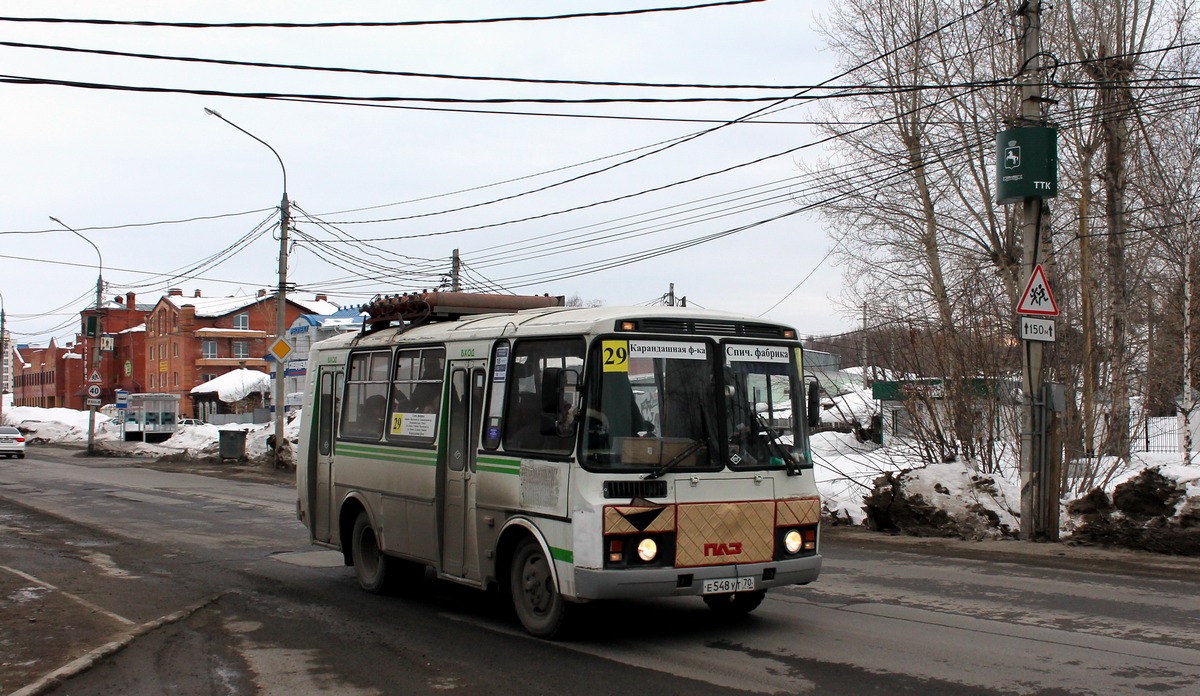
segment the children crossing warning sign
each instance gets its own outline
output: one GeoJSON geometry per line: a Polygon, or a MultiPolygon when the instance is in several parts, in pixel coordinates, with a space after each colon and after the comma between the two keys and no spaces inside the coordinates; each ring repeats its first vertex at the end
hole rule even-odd
{"type": "Polygon", "coordinates": [[[1048,284],[1042,265],[1036,265],[1022,296],[1016,311],[1019,314],[1054,317],[1058,316],[1059,309],[1048,284]]]}

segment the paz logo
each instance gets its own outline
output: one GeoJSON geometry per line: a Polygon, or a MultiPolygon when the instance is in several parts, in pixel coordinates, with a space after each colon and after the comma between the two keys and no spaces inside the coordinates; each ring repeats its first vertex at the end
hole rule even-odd
{"type": "Polygon", "coordinates": [[[1006,170],[1019,168],[1021,163],[1021,149],[1016,140],[1009,140],[1004,153],[1004,165],[1006,170]]]}

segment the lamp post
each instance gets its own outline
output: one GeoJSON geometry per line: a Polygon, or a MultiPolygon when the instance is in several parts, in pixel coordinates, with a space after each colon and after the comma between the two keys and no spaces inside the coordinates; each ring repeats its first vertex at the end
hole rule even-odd
{"type": "MultiPolygon", "coordinates": [[[[100,338],[103,334],[102,318],[103,268],[102,254],[96,245],[89,239],[54,216],[49,216],[50,219],[90,244],[96,252],[98,257],[98,273],[96,289],[96,327],[95,334],[92,338],[93,344],[93,356],[92,367],[94,371],[99,371],[101,362],[100,338]]],[[[94,453],[96,405],[89,405],[88,452],[94,453]]],[[[86,367],[83,371],[85,376],[85,385],[87,382],[87,372],[86,367]]]]}
{"type": "MultiPolygon", "coordinates": [[[[284,339],[286,328],[287,256],[290,215],[290,209],[287,191],[287,180],[286,169],[282,159],[278,153],[270,144],[229,120],[214,110],[205,107],[206,114],[214,116],[268,148],[279,162],[283,175],[283,190],[280,208],[281,213],[280,230],[280,249],[278,263],[278,286],[276,298],[276,340],[284,339]]],[[[284,411],[286,398],[284,380],[284,360],[276,358],[274,451],[276,465],[280,464],[280,456],[284,441],[284,411]]]]}
{"type": "Polygon", "coordinates": [[[0,293],[0,425],[3,421],[4,395],[8,386],[8,380],[10,357],[7,345],[6,318],[4,306],[4,299],[2,293],[0,293]]]}

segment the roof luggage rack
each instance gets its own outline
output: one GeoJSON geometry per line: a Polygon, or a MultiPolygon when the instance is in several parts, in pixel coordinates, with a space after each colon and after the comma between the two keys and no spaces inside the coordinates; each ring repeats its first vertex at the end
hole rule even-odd
{"type": "Polygon", "coordinates": [[[377,295],[362,306],[362,311],[367,315],[363,319],[363,334],[392,326],[393,322],[402,327],[409,328],[429,322],[456,320],[469,315],[493,313],[513,313],[521,310],[565,306],[564,296],[537,295],[527,296],[435,291],[427,291],[392,295],[377,295]]]}

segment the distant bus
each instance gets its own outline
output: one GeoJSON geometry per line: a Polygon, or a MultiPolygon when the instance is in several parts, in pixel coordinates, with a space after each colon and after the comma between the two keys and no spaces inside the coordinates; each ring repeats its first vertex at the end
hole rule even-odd
{"type": "Polygon", "coordinates": [[[174,434],[178,417],[180,396],[176,394],[162,393],[130,393],[125,409],[117,409],[117,418],[121,420],[124,437],[126,441],[162,442],[168,439],[174,434]]]}
{"type": "Polygon", "coordinates": [[[815,416],[815,390],[805,388],[802,349],[792,328],[754,318],[687,308],[570,308],[547,305],[547,297],[503,298],[504,306],[492,307],[490,296],[432,293],[393,299],[388,317],[368,316],[365,330],[315,343],[310,353],[297,466],[298,512],[314,543],[340,549],[364,590],[375,592],[415,583],[432,566],[438,578],[482,589],[497,587],[510,598],[523,627],[534,636],[556,637],[576,603],[609,598],[698,596],[719,613],[744,613],[757,608],[768,588],[812,582],[820,574],[818,497],[808,440],[807,416],[815,416]]]}

